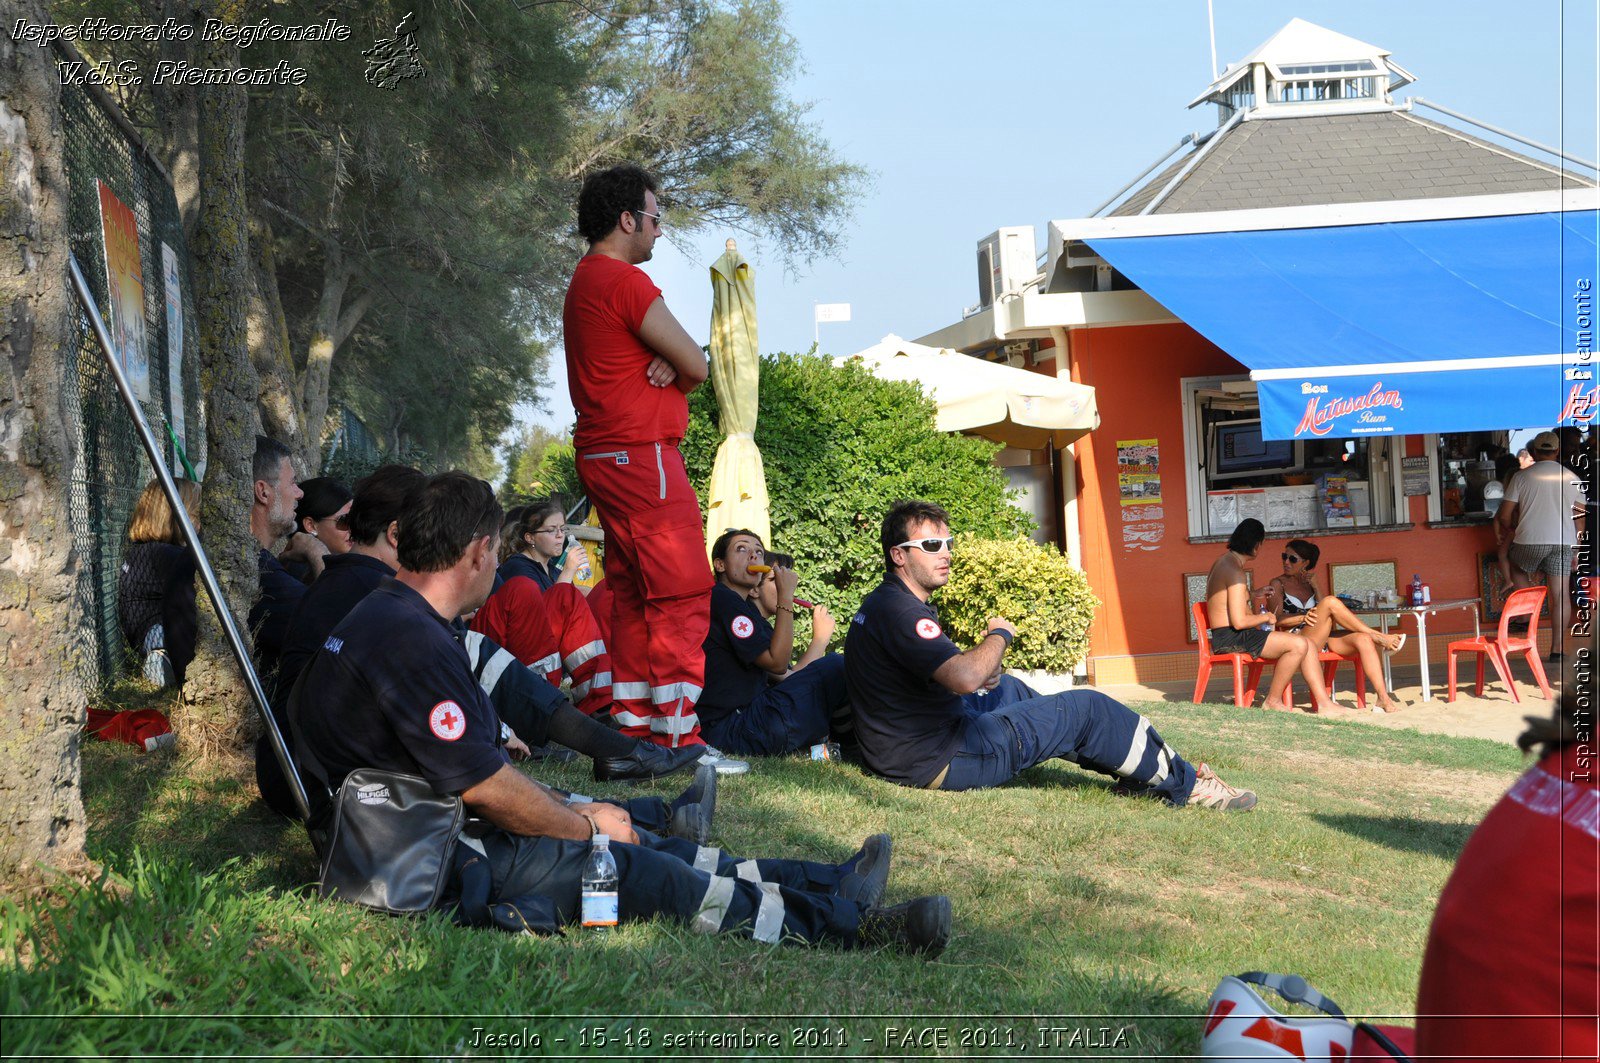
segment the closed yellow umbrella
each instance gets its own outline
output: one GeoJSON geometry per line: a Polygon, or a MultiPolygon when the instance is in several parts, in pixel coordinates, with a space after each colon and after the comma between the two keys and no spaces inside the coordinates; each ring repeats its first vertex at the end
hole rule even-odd
{"type": "Polygon", "coordinates": [[[770,543],[769,503],[762,458],[753,438],[757,419],[760,364],[753,280],[749,263],[736,251],[735,241],[729,238],[724,254],[710,267],[713,296],[711,322],[710,371],[723,427],[727,434],[716,455],[709,490],[706,539],[708,554],[713,541],[727,528],[747,528],[770,543]]]}

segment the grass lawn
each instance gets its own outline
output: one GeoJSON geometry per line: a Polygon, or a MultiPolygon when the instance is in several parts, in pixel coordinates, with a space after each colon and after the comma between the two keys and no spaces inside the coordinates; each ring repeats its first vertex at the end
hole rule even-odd
{"type": "MultiPolygon", "coordinates": [[[[1113,796],[1102,779],[1056,761],[999,790],[964,795],[910,791],[868,779],[853,767],[791,759],[758,762],[750,776],[722,780],[718,842],[734,853],[841,859],[875,830],[895,836],[891,901],[939,891],[953,898],[957,933],[939,962],[698,936],[666,923],[631,926],[611,935],[533,939],[381,917],[315,900],[302,888],[316,874],[306,839],[255,802],[253,777],[109,743],[86,743],[83,768],[90,855],[108,869],[108,880],[0,906],[0,1006],[5,1054],[234,1054],[451,1058],[513,1056],[769,1056],[1180,1057],[1199,1053],[1198,1013],[1220,976],[1249,969],[1301,973],[1353,1013],[1403,1015],[1411,1011],[1424,938],[1435,900],[1466,837],[1524,764],[1511,746],[1223,706],[1138,705],[1178,750],[1261,795],[1257,810],[1232,816],[1113,796]]],[[[601,788],[578,769],[544,769],[545,780],[593,794],[601,788]]]]}

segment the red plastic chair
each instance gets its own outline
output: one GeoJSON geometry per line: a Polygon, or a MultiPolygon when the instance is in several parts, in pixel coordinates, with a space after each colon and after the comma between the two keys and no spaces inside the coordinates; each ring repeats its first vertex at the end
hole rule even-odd
{"type": "Polygon", "coordinates": [[[1209,636],[1209,629],[1204,602],[1195,602],[1192,608],[1198,636],[1199,661],[1197,679],[1193,699],[1196,704],[1202,702],[1213,666],[1219,664],[1230,665],[1233,678],[1234,701],[1237,707],[1248,707],[1253,701],[1263,669],[1270,661],[1241,652],[1213,653],[1209,636]]]}
{"type": "Polygon", "coordinates": [[[1484,688],[1484,658],[1488,658],[1500,680],[1509,688],[1514,700],[1520,703],[1520,695],[1510,674],[1509,657],[1513,654],[1524,654],[1543,697],[1550,698],[1553,692],[1547,681],[1537,646],[1537,631],[1546,591],[1543,585],[1516,590],[1507,598],[1501,615],[1497,634],[1452,642],[1448,647],[1448,702],[1456,700],[1457,653],[1472,653],[1476,655],[1476,675],[1475,696],[1482,696],[1484,688]],[[1520,637],[1512,637],[1508,631],[1512,621],[1524,617],[1528,619],[1527,633],[1520,637]]]}

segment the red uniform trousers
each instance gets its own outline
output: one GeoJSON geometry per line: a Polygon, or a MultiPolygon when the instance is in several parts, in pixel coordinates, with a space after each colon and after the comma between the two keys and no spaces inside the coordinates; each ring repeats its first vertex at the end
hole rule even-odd
{"type": "Polygon", "coordinates": [[[571,695],[580,710],[590,715],[609,710],[612,700],[611,660],[597,623],[580,589],[562,582],[543,592],[531,578],[519,576],[507,581],[491,596],[472,621],[471,627],[502,646],[522,663],[558,686],[564,677],[571,680],[571,695]]]}
{"type": "Polygon", "coordinates": [[[598,447],[579,452],[578,473],[590,500],[598,507],[605,535],[605,578],[612,595],[613,716],[626,734],[665,745],[702,744],[695,707],[705,681],[703,643],[709,628],[710,592],[714,584],[704,547],[699,505],[676,445],[657,443],[625,447],[598,447]]]}
{"type": "Polygon", "coordinates": [[[590,590],[587,600],[601,633],[602,638],[609,647],[614,644],[611,627],[613,604],[613,598],[608,581],[603,577],[590,590]]]}

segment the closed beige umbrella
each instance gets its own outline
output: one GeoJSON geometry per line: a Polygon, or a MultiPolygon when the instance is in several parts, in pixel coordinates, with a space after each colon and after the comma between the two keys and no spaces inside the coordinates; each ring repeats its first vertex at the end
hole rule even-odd
{"type": "Polygon", "coordinates": [[[706,537],[708,555],[713,541],[727,528],[748,528],[770,544],[769,502],[762,458],[753,436],[757,420],[760,361],[753,280],[749,263],[736,251],[735,241],[728,239],[724,254],[710,267],[713,295],[711,322],[710,371],[723,427],[727,434],[716,455],[709,490],[706,537]]]}

